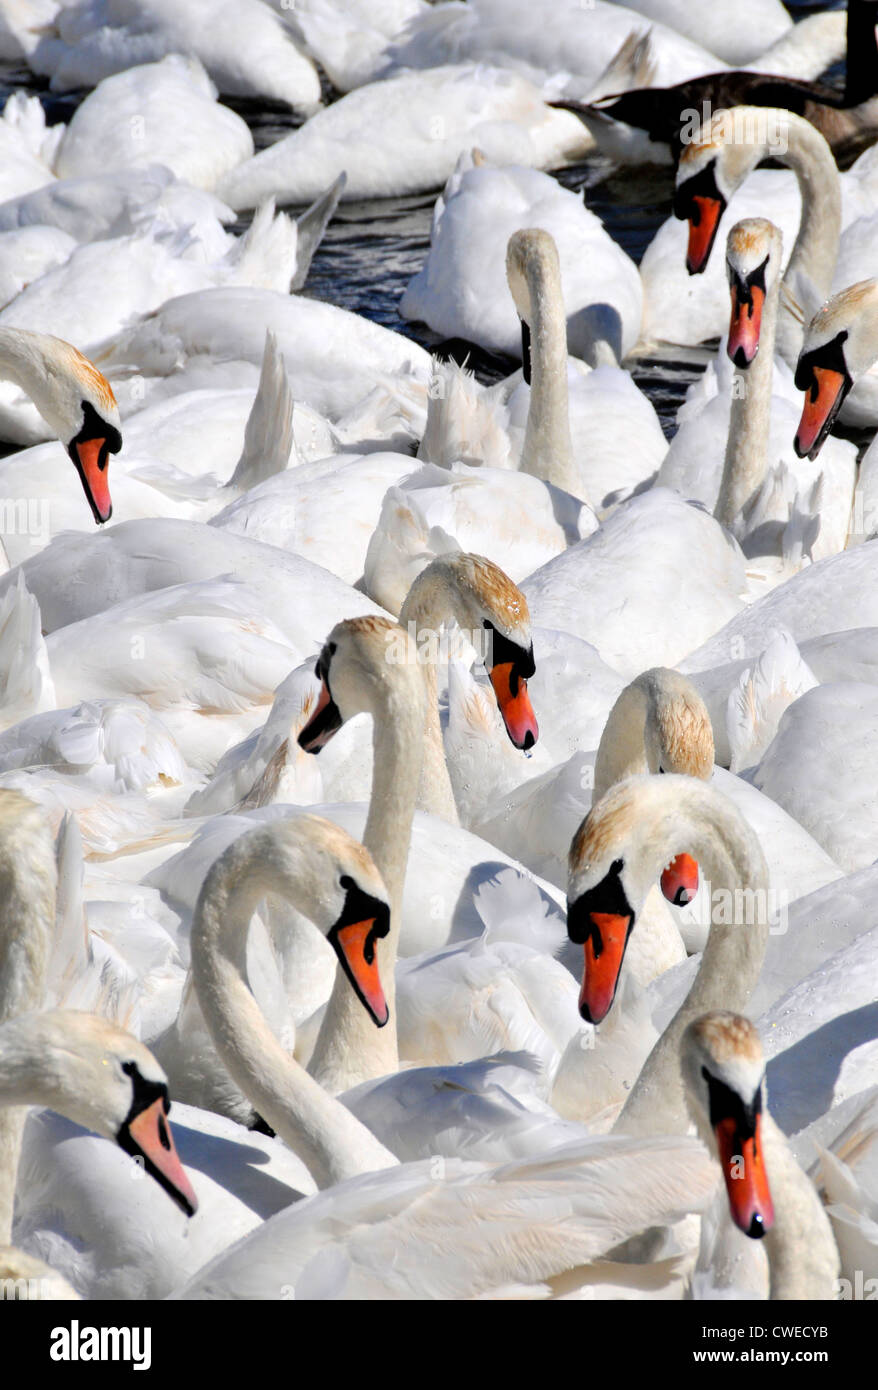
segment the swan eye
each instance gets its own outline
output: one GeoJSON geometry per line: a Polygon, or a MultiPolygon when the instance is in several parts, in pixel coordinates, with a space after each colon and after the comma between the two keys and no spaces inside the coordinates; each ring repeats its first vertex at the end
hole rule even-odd
{"type": "Polygon", "coordinates": [[[658,769],[658,773],[664,775],[665,771],[664,767],[660,765],[658,769]]]}

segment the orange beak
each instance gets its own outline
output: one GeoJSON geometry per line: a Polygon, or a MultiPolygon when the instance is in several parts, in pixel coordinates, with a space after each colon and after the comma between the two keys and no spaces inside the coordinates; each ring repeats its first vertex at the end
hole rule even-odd
{"type": "Polygon", "coordinates": [[[588,914],[592,928],[584,944],[584,967],[579,1002],[580,1015],[587,1021],[597,1025],[605,1018],[613,1003],[629,934],[631,917],[607,913],[592,912],[588,914]]]}
{"type": "Polygon", "coordinates": [[[376,931],[374,917],[338,928],[331,939],[341,964],[355,991],[378,1027],[383,1027],[389,1019],[389,1009],[386,1002],[380,977],[375,949],[376,940],[386,931],[376,931]]]}
{"type": "Polygon", "coordinates": [[[813,369],[814,383],[806,394],[801,417],[794,441],[794,448],[799,457],[816,458],[842,401],[846,378],[842,373],[832,369],[814,365],[813,369]]]}
{"type": "Polygon", "coordinates": [[[308,722],[298,734],[298,743],[305,751],[316,754],[328,743],[341,726],[342,720],[337,707],[332,699],[327,682],[323,679],[315,711],[308,722]]]}
{"type": "Polygon", "coordinates": [[[664,897],[670,902],[678,906],[684,906],[691,902],[697,894],[699,882],[699,873],[697,861],[684,852],[675,857],[661,875],[660,886],[664,897]]]}
{"type": "Polygon", "coordinates": [[[192,1216],[198,1208],[198,1200],[180,1161],[166,1117],[167,1100],[159,1097],[124,1126],[127,1140],[123,1145],[128,1153],[143,1159],[146,1170],[165,1190],[188,1216],[192,1216]]]}
{"type": "Polygon", "coordinates": [[[765,297],[764,291],[758,286],[752,286],[750,302],[738,302],[737,286],[733,286],[731,290],[732,307],[727,349],[728,357],[740,368],[745,368],[750,365],[758,352],[762,313],[765,297]]]}
{"type": "Polygon", "coordinates": [[[763,1159],[761,1136],[761,1115],[757,1115],[754,1136],[741,1141],[734,1118],[723,1119],[717,1124],[715,1131],[720,1161],[727,1190],[732,1218],[739,1229],[753,1238],[760,1238],[773,1226],[774,1216],[773,1205],[763,1159]]]}
{"type": "Polygon", "coordinates": [[[107,522],[112,514],[112,505],[108,482],[108,466],[109,452],[106,439],[97,438],[75,443],[72,447],[74,452],[74,462],[80,475],[86,495],[97,523],[107,522]]]}
{"type": "Polygon", "coordinates": [[[527,690],[527,680],[515,676],[516,689],[514,695],[512,687],[514,665],[510,662],[493,666],[490,672],[490,678],[507,732],[516,748],[527,750],[535,744],[539,736],[539,729],[527,690]]]}
{"type": "Polygon", "coordinates": [[[705,196],[694,196],[693,201],[699,213],[697,220],[691,214],[689,218],[689,232],[686,265],[690,275],[702,273],[706,267],[717,231],[722,211],[722,204],[719,199],[705,196]]]}

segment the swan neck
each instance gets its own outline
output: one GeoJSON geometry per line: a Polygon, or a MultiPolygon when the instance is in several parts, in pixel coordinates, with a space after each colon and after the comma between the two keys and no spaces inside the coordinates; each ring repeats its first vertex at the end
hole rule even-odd
{"type": "MultiPolygon", "coordinates": [[[[55,923],[56,867],[53,840],[39,808],[16,794],[0,794],[0,902],[3,906],[0,924],[0,1024],[20,1014],[42,1007],[47,969],[55,923]]],[[[11,1105],[0,1112],[0,1245],[11,1243],[14,1192],[26,1110],[11,1105]]]]}
{"type": "MultiPolygon", "coordinates": [[[[784,278],[785,285],[792,287],[794,297],[816,296],[815,303],[801,304],[808,318],[829,295],[836,264],[841,228],[841,185],[835,161],[824,138],[805,120],[790,118],[783,123],[789,146],[781,161],[795,173],[800,190],[802,210],[799,228],[784,278]]],[[[803,326],[784,305],[777,331],[778,352],[791,367],[795,367],[802,344],[803,326]]],[[[766,145],[763,157],[768,158],[778,152],[766,145]]]]}
{"type": "Polygon", "coordinates": [[[311,1074],[331,1093],[341,1092],[361,1082],[396,1072],[399,1068],[396,1020],[395,971],[401,927],[404,883],[421,770],[424,736],[423,676],[417,669],[414,681],[401,681],[391,690],[385,707],[374,718],[372,791],[363,840],[383,878],[390,898],[390,931],[376,946],[379,971],[391,1017],[379,1031],[354,993],[342,971],[338,969],[310,1063],[311,1074]]]}
{"type": "Polygon", "coordinates": [[[723,471],[715,514],[721,524],[730,529],[743,508],[762,484],[767,469],[773,375],[773,362],[776,339],[780,280],[779,274],[768,291],[763,308],[759,347],[756,357],[746,370],[736,368],[733,376],[728,435],[723,471]]]}
{"type": "Polygon", "coordinates": [[[192,930],[192,972],[201,1007],[219,1054],[233,1080],[267,1122],[308,1167],[320,1188],[366,1171],[389,1166],[396,1162],[355,1117],[324,1091],[281,1046],[269,1028],[245,980],[246,940],[251,917],[266,892],[278,892],[298,907],[295,875],[273,873],[256,850],[242,858],[215,864],[197,907],[192,930]]]}
{"type": "Polygon", "coordinates": [[[426,695],[426,711],[423,754],[417,803],[419,809],[439,817],[454,825],[459,825],[459,817],[447,764],[441,730],[438,693],[438,663],[441,647],[439,636],[441,630],[452,617],[465,627],[468,617],[462,613],[458,594],[454,586],[432,574],[422,573],[414,582],[404,602],[400,615],[400,623],[408,632],[422,661],[426,695]]]}
{"type": "Polygon", "coordinates": [[[831,1300],[835,1298],[840,1267],[839,1256],[829,1219],[815,1188],[796,1161],[785,1136],[769,1115],[765,1114],[761,1125],[765,1164],[774,1208],[774,1224],[764,1237],[770,1272],[770,1299],[774,1301],[805,1300],[831,1300]]]}
{"type": "Polygon", "coordinates": [[[531,380],[529,410],[519,467],[521,471],[531,474],[586,501],[574,460],[570,430],[567,373],[567,330],[559,274],[543,257],[531,256],[526,264],[530,306],[531,380]]]}
{"type": "Polygon", "coordinates": [[[646,692],[633,682],[621,692],[611,710],[601,737],[595,760],[593,803],[597,802],[613,785],[627,777],[648,771],[644,747],[644,738],[648,706],[646,692]]]}

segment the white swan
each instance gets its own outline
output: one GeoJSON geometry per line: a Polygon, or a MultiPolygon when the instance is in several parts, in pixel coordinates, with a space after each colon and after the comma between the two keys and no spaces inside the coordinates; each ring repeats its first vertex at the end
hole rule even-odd
{"type": "MultiPolygon", "coordinates": [[[[813,460],[826,444],[829,431],[850,393],[878,359],[878,281],[871,279],[858,283],[835,295],[820,308],[806,328],[796,370],[796,387],[805,393],[801,418],[794,442],[799,457],[813,460]]],[[[870,505],[861,491],[861,502],[867,511],[870,505]]]]}
{"type": "Polygon", "coordinates": [[[45,422],[64,445],[77,471],[96,522],[108,521],[112,513],[108,479],[109,453],[118,453],[122,445],[119,414],[114,395],[106,379],[79,350],[61,339],[0,324],[0,377],[12,382],[31,399],[45,422]]]}
{"type": "Polygon", "coordinates": [[[785,1137],[770,1115],[765,1098],[765,1062],[759,1033],[752,1023],[732,1011],[715,1011],[692,1022],[682,1037],[680,1062],[688,1110],[698,1134],[722,1168],[732,1219],[747,1236],[764,1239],[770,1272],[771,1300],[833,1300],[837,1295],[839,1256],[830,1221],[813,1185],[796,1162],[785,1137]]]}
{"type": "Polygon", "coordinates": [[[387,979],[387,938],[391,913],[383,882],[366,850],[337,827],[319,817],[306,816],[260,828],[235,841],[213,865],[202,888],[191,932],[193,979],[203,1013],[217,1048],[233,1079],[287,1144],[304,1159],[321,1187],[361,1173],[392,1165],[396,1160],[280,1047],[267,1027],[245,979],[246,936],[252,912],[267,891],[280,893],[296,902],[330,941],[343,968],[344,986],[355,1009],[362,1013],[369,1029],[384,1028],[390,1015],[381,981],[387,979]]]}
{"type": "MultiPolygon", "coordinates": [[[[592,502],[600,512],[653,477],[668,447],[654,411],[627,374],[611,364],[621,352],[616,311],[591,289],[591,307],[566,318],[558,251],[552,236],[538,227],[515,231],[507,242],[506,284],[521,322],[523,370],[492,389],[479,388],[459,368],[436,366],[419,456],[446,465],[456,459],[477,460],[498,468],[515,467],[592,502]],[[590,372],[567,356],[567,344],[578,318],[585,318],[578,338],[603,365],[590,372]]],[[[487,277],[480,275],[471,296],[479,293],[487,277]]],[[[489,261],[499,276],[496,254],[489,261]]]]}
{"type": "Polygon", "coordinates": [[[124,414],[156,399],[193,388],[256,385],[268,328],[276,335],[295,397],[334,420],[357,406],[379,386],[386,386],[390,401],[416,422],[415,434],[422,430],[430,368],[430,356],[413,341],[334,305],[262,289],[232,288],[206,290],[172,299],[95,350],[102,368],[115,383],[124,414]]]}
{"type": "Polygon", "coordinates": [[[675,665],[740,611],[746,584],[744,558],[739,548],[712,517],[663,488],[652,488],[613,511],[594,534],[575,544],[521,582],[535,625],[569,633],[592,644],[606,663],[630,680],[651,665],[675,665]],[[685,605],[678,603],[681,591],[688,595],[685,605]]]}
{"type": "Polygon", "coordinates": [[[679,1073],[679,1044],[686,1026],[704,1011],[722,1005],[743,1009],[758,978],[769,935],[768,869],[756,835],[733,805],[710,785],[692,777],[633,777],[615,785],[592,809],[571,843],[568,889],[568,935],[583,948],[584,964],[580,1007],[585,1019],[599,1023],[611,1009],[628,943],[644,901],[670,859],[682,852],[693,855],[711,888],[710,932],[697,974],[684,1001],[642,1065],[616,1125],[622,1133],[685,1132],[686,1119],[679,1073]],[[750,893],[749,919],[744,902],[744,889],[750,893]]]}
{"type": "MultiPolygon", "coordinates": [[[[44,1106],[114,1142],[139,1163],[189,1217],[197,1210],[198,1200],[178,1156],[167,1117],[170,1107],[166,1077],[149,1050],[124,1030],[97,1016],[72,1010],[51,1010],[41,1013],[25,1013],[0,1025],[0,1105],[7,1107],[26,1105],[44,1106]]],[[[4,1183],[14,1189],[14,1165],[4,1173],[4,1183]]]]}
{"type": "Polygon", "coordinates": [[[434,208],[430,250],[424,264],[407,286],[400,308],[406,318],[421,320],[446,338],[460,337],[494,351],[516,356],[520,353],[520,329],[514,307],[505,293],[502,256],[497,253],[516,231],[538,227],[551,235],[558,249],[569,350],[594,364],[594,338],[608,343],[619,361],[633,347],[639,337],[642,308],[642,288],[636,266],[608,235],[597,217],[587,209],[580,195],[563,188],[546,174],[514,165],[496,168],[463,156],[434,208]]]}
{"type": "Polygon", "coordinates": [[[63,180],[153,164],[165,165],[180,180],[212,192],[222,177],[253,154],[253,139],[243,119],[216,100],[216,90],[199,62],[175,55],[160,62],[143,64],[104,79],[76,110],[65,129],[53,163],[54,173],[63,180]]]}
{"type": "Polygon", "coordinates": [[[270,196],[282,203],[310,202],[317,193],[315,177],[325,181],[347,170],[346,198],[400,196],[441,187],[452,173],[460,154],[478,145],[496,163],[516,161],[540,168],[553,168],[578,158],[592,147],[591,138],[573,115],[549,109],[537,87],[520,74],[473,63],[402,73],[357,89],[309,120],[306,125],[245,162],[219,182],[217,192],[235,209],[254,207],[270,196]]]}
{"type": "Polygon", "coordinates": [[[93,85],[109,75],[131,67],[133,63],[160,59],[170,54],[187,53],[201,60],[222,93],[267,98],[284,102],[307,114],[320,103],[320,82],[314,66],[297,45],[288,27],[265,5],[246,0],[240,5],[224,4],[215,13],[217,28],[206,27],[198,4],[173,5],[164,0],[116,0],[111,9],[93,0],[79,0],[77,4],[61,7],[49,29],[29,51],[26,58],[35,72],[51,78],[52,90],[61,91],[93,85]]]}

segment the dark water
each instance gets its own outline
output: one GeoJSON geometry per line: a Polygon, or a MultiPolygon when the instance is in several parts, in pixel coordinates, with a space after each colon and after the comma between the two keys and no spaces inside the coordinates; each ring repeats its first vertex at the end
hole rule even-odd
{"type": "MultiPolygon", "coordinates": [[[[426,326],[401,319],[398,306],[407,282],[419,269],[427,253],[435,192],[423,196],[341,204],[314,259],[304,293],[357,312],[432,349],[440,340],[426,326]]],[[[554,175],[566,187],[585,192],[587,206],[600,218],[611,235],[637,263],[660,225],[671,212],[672,178],[670,169],[613,170],[606,160],[598,157],[554,175]]],[[[690,383],[699,375],[709,355],[701,349],[660,360],[638,361],[632,375],[653,403],[669,438],[674,432],[676,411],[690,383]]],[[[52,94],[26,70],[0,69],[0,103],[11,90],[24,89],[39,96],[51,123],[68,120],[86,93],[52,94]]],[[[284,108],[225,99],[249,124],[258,149],[274,142],[298,124],[284,108]]],[[[469,360],[481,379],[489,382],[512,371],[519,363],[475,350],[469,360]]],[[[839,6],[800,0],[787,6],[796,17],[839,6]]],[[[829,80],[840,81],[841,71],[833,71],[829,80]]],[[[330,101],[335,95],[327,86],[323,95],[330,101]]]]}

